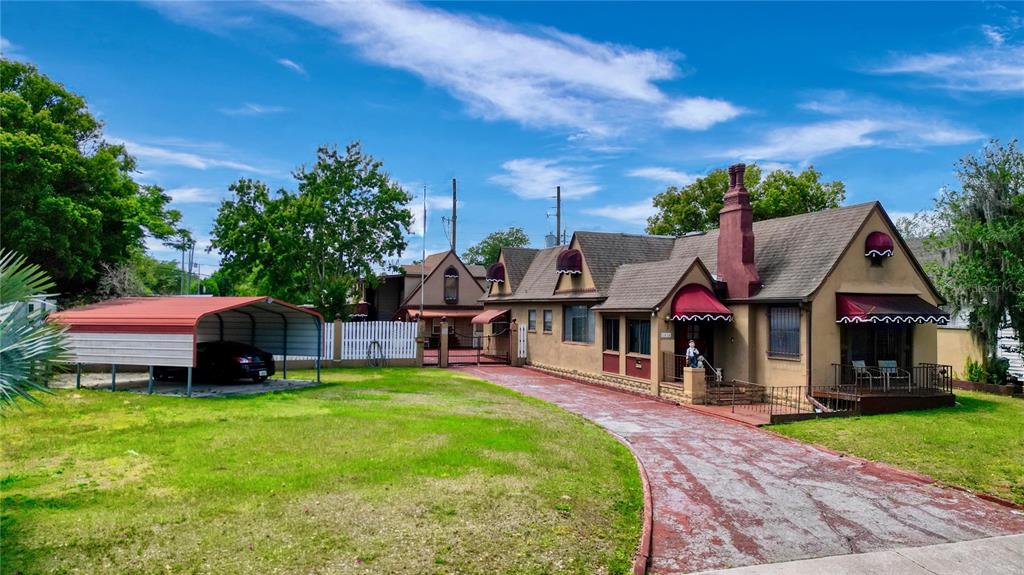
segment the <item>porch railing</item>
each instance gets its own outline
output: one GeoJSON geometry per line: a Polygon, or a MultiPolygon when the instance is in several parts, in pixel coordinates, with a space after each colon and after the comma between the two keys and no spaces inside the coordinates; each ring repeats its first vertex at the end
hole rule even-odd
{"type": "Polygon", "coordinates": [[[858,395],[901,395],[946,394],[952,393],[952,367],[948,365],[929,363],[922,363],[909,369],[903,368],[889,368],[841,364],[833,364],[834,377],[833,381],[838,390],[844,393],[858,395]]]}
{"type": "MultiPolygon", "coordinates": [[[[673,353],[674,352],[663,352],[662,357],[662,365],[663,377],[662,381],[673,382],[683,382],[683,369],[689,365],[686,356],[673,353]]],[[[705,371],[705,384],[709,386],[721,384],[723,379],[722,370],[714,367],[701,356],[701,362],[705,371]]]]}
{"type": "Polygon", "coordinates": [[[731,407],[734,413],[766,414],[773,420],[787,416],[797,416],[809,414],[822,414],[855,412],[858,408],[858,400],[856,396],[839,392],[835,386],[824,385],[806,386],[780,386],[770,387],[735,380],[730,382],[733,399],[731,407]],[[759,401],[751,401],[750,397],[760,397],[759,401]],[[759,390],[757,394],[751,394],[754,389],[759,390]]]}

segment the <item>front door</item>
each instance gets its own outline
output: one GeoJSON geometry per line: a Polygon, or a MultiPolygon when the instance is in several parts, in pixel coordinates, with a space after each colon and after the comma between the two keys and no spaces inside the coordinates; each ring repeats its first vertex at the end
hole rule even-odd
{"type": "Polygon", "coordinates": [[[685,356],[689,341],[693,339],[698,350],[712,366],[716,367],[714,357],[714,325],[709,322],[675,322],[675,354],[685,356]]]}

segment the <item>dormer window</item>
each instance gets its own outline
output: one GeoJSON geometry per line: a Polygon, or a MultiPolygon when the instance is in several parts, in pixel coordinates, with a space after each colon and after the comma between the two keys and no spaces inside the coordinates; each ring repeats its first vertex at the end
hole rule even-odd
{"type": "Polygon", "coordinates": [[[495,263],[489,267],[486,273],[486,282],[491,283],[503,283],[505,280],[505,266],[501,263],[495,263]]]}
{"type": "Polygon", "coordinates": [[[558,274],[562,274],[577,275],[582,273],[582,255],[580,251],[576,249],[569,249],[559,254],[556,264],[556,270],[558,274]]]}
{"type": "Polygon", "coordinates": [[[456,304],[459,300],[459,271],[453,266],[449,266],[444,273],[444,302],[450,304],[456,304]]]}

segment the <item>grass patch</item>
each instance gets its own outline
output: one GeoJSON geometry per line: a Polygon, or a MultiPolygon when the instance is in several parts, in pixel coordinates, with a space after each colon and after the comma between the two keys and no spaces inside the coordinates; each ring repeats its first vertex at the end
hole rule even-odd
{"type": "Polygon", "coordinates": [[[638,472],[630,452],[597,426],[558,408],[451,371],[394,368],[377,370],[323,370],[323,386],[261,395],[206,399],[191,399],[66,389],[44,398],[44,406],[10,411],[2,420],[4,442],[0,470],[2,497],[1,573],[522,573],[627,573],[639,535],[643,496],[638,472]]]}
{"type": "Polygon", "coordinates": [[[861,417],[813,420],[775,426],[770,429],[786,435],[872,460],[882,461],[898,467],[926,474],[940,481],[995,495],[1024,505],[1024,400],[978,392],[956,391],[958,405],[954,407],[861,417]]]}

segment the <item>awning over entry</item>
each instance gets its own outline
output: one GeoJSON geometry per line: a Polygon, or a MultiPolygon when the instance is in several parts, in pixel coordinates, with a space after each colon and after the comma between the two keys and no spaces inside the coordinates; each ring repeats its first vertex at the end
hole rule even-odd
{"type": "MultiPolygon", "coordinates": [[[[480,313],[478,309],[425,309],[422,316],[426,319],[435,318],[471,318],[480,313]]],[[[408,309],[407,312],[411,320],[416,320],[420,313],[418,309],[408,309]]]]}
{"type": "Polygon", "coordinates": [[[487,310],[475,316],[471,321],[472,324],[486,324],[491,323],[496,320],[509,313],[510,310],[506,309],[490,309],[492,310],[487,310]]]}
{"type": "Polygon", "coordinates": [[[699,284],[688,284],[679,289],[673,300],[672,305],[668,319],[676,321],[732,321],[733,315],[731,311],[721,303],[709,289],[699,284]]]}
{"type": "Polygon", "coordinates": [[[944,324],[949,321],[949,314],[915,295],[897,294],[837,294],[837,323],[931,323],[944,324]]]}

